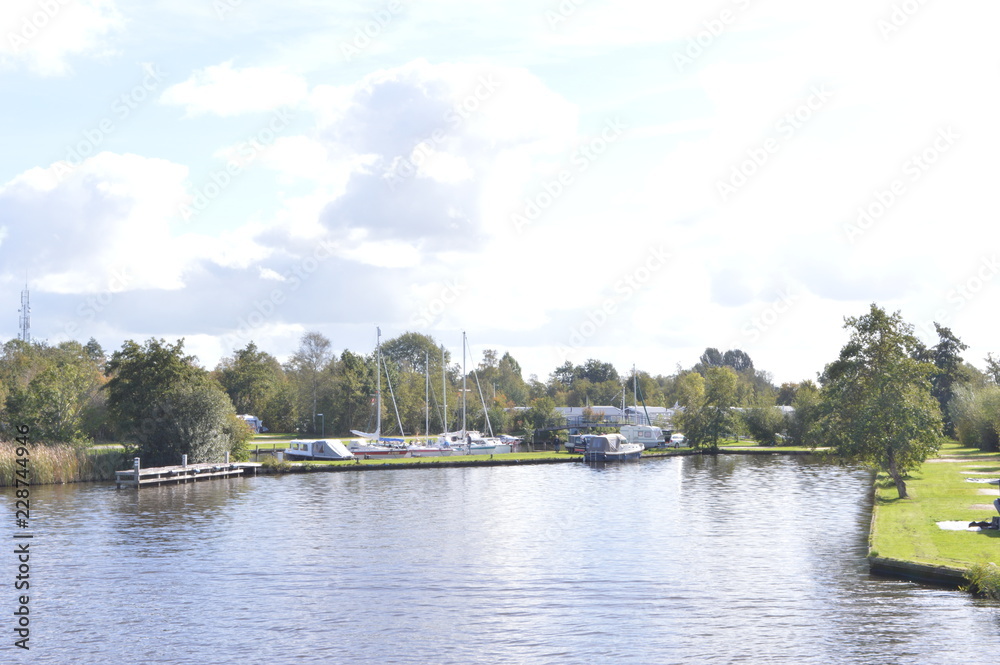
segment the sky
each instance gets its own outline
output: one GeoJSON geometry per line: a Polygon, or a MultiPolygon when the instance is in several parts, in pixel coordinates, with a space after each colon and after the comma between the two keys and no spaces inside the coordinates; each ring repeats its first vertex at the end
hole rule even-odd
{"type": "Polygon", "coordinates": [[[466,330],[474,363],[487,348],[509,353],[543,382],[558,365],[595,359],[660,375],[692,366],[706,347],[743,350],[778,383],[815,378],[848,340],[844,317],[863,315],[872,303],[900,313],[925,343],[935,343],[934,321],[947,326],[969,346],[964,357],[978,367],[998,344],[996,199],[1000,6],[996,2],[724,0],[711,3],[582,0],[260,1],[250,0],[4,0],[0,22],[0,340],[18,337],[21,291],[29,286],[32,340],[97,339],[110,353],[126,340],[177,339],[208,368],[250,342],[284,360],[309,330],[327,335],[335,349],[369,353],[379,326],[385,339],[410,330],[434,336],[459,359],[466,330]]]}

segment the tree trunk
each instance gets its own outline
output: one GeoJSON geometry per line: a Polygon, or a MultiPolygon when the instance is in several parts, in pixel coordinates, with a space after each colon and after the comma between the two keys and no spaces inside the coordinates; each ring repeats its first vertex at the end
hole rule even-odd
{"type": "Polygon", "coordinates": [[[908,498],[905,481],[896,464],[894,457],[890,456],[888,463],[888,472],[896,486],[899,498],[904,499],[908,498]]]}

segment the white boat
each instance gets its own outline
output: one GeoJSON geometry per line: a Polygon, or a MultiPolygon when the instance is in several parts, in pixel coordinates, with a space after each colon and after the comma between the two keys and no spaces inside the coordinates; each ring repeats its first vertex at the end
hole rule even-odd
{"type": "Polygon", "coordinates": [[[370,433],[357,430],[351,430],[351,432],[362,439],[351,439],[347,447],[354,455],[366,458],[397,458],[405,456],[410,453],[402,438],[393,438],[383,437],[381,433],[381,376],[382,364],[380,352],[380,328],[377,328],[376,361],[376,377],[377,381],[376,394],[376,430],[370,433]]]}
{"type": "Polygon", "coordinates": [[[458,432],[445,433],[441,436],[451,445],[458,449],[457,454],[475,455],[494,454],[501,442],[492,436],[492,427],[489,420],[488,412],[481,388],[478,383],[478,376],[476,376],[477,386],[483,408],[485,419],[485,423],[491,434],[491,437],[484,437],[480,432],[466,429],[466,395],[468,391],[467,384],[467,374],[465,369],[467,338],[463,330],[463,365],[462,372],[463,376],[462,393],[462,429],[458,432]]]}
{"type": "Polygon", "coordinates": [[[285,459],[294,460],[345,460],[354,459],[355,455],[349,451],[342,441],[337,439],[319,439],[317,440],[291,440],[284,452],[285,459]]]}
{"type": "Polygon", "coordinates": [[[626,439],[630,443],[642,443],[645,449],[662,446],[665,442],[665,437],[660,427],[645,425],[625,425],[620,428],[620,432],[626,439]]]}
{"type": "Polygon", "coordinates": [[[397,458],[404,457],[410,453],[409,448],[401,443],[402,439],[374,438],[369,435],[364,438],[348,440],[347,449],[356,456],[366,459],[371,458],[397,458]]]}
{"type": "Polygon", "coordinates": [[[612,462],[639,459],[644,448],[642,443],[628,443],[622,434],[606,434],[591,437],[587,439],[587,445],[584,455],[584,462],[612,462]]]}

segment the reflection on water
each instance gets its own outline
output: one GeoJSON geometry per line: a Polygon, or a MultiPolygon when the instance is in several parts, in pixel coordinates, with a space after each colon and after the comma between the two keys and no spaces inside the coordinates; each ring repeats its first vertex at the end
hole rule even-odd
{"type": "MultiPolygon", "coordinates": [[[[32,487],[32,647],[31,663],[691,663],[695,662],[872,663],[964,663],[1000,648],[997,606],[959,593],[869,577],[864,557],[869,517],[869,474],[797,458],[723,456],[676,458],[595,469],[581,464],[317,474],[232,480],[128,491],[104,485],[32,487]]],[[[10,543],[14,498],[7,492],[7,515],[0,532],[10,543]]],[[[0,560],[0,575],[13,575],[10,556],[0,560]]]]}

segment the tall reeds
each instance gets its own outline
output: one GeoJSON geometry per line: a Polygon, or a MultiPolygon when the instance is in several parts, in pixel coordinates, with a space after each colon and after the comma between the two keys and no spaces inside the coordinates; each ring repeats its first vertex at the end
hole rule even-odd
{"type": "MultiPolygon", "coordinates": [[[[131,462],[124,450],[118,447],[97,449],[73,446],[68,444],[33,444],[29,446],[30,453],[27,457],[27,469],[31,485],[114,480],[116,470],[123,470],[131,467],[131,462]]],[[[21,468],[17,463],[17,445],[9,442],[0,442],[0,487],[13,486],[17,471],[21,468]]]]}

